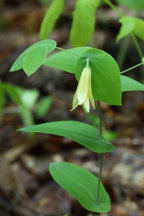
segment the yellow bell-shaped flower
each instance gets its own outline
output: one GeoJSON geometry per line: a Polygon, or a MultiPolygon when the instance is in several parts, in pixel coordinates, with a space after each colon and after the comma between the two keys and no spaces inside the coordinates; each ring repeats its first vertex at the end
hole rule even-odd
{"type": "Polygon", "coordinates": [[[94,99],[92,94],[91,83],[91,68],[89,66],[89,59],[87,59],[87,63],[82,72],[81,75],[78,86],[73,99],[72,110],[73,110],[79,105],[83,105],[85,110],[87,111],[85,112],[89,112],[90,110],[90,102],[92,106],[95,110],[95,104],[94,99]]]}

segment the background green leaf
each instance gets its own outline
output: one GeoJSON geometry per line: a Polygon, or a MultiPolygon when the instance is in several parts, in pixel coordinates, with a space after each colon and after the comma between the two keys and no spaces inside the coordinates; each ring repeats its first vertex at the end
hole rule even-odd
{"type": "Polygon", "coordinates": [[[108,141],[103,138],[102,142],[101,143],[99,132],[97,129],[90,125],[75,121],[60,121],[56,122],[52,122],[36,125],[20,129],[20,131],[29,132],[33,132],[50,134],[62,136],[69,138],[75,141],[85,147],[95,152],[102,153],[107,152],[111,152],[114,148],[112,144],[108,141]]]}
{"type": "Polygon", "coordinates": [[[121,89],[122,87],[122,92],[129,91],[144,91],[144,85],[133,79],[129,77],[123,75],[119,76],[121,77],[121,85],[122,83],[121,89]]]}
{"type": "Polygon", "coordinates": [[[47,66],[54,68],[55,68],[71,73],[75,73],[75,69],[77,60],[79,56],[80,55],[86,51],[92,48],[90,47],[77,47],[79,48],[75,48],[69,49],[66,51],[59,52],[53,55],[46,59],[45,60],[43,63],[44,64],[47,66]]]}
{"type": "Polygon", "coordinates": [[[119,3],[130,8],[135,9],[142,10],[144,7],[144,0],[117,0],[119,3]]]}
{"type": "Polygon", "coordinates": [[[77,0],[75,8],[73,15],[73,21],[71,30],[70,35],[70,40],[73,46],[75,47],[79,46],[83,46],[87,44],[91,38],[94,31],[96,16],[95,18],[96,9],[98,6],[100,2],[100,0],[77,0]]]}
{"type": "Polygon", "coordinates": [[[62,162],[59,163],[51,163],[50,166],[50,172],[55,181],[62,187],[72,195],[73,195],[76,200],[86,209],[89,211],[96,212],[102,212],[102,213],[106,212],[110,210],[110,200],[109,196],[101,182],[100,187],[100,198],[98,203],[97,198],[98,179],[93,174],[81,167],[74,165],[70,163],[62,162]]]}
{"type": "Polygon", "coordinates": [[[52,30],[54,28],[55,24],[61,13],[63,9],[64,4],[64,0],[54,0],[46,13],[46,14],[42,22],[40,30],[40,36],[39,34],[40,40],[44,40],[44,39],[48,38],[49,34],[52,30]]]}
{"type": "Polygon", "coordinates": [[[27,56],[33,49],[34,48],[41,46],[45,48],[43,49],[46,49],[47,54],[54,50],[57,44],[56,43],[54,40],[42,40],[44,41],[40,41],[36,43],[35,43],[28,48],[17,58],[13,64],[10,69],[10,72],[13,72],[19,70],[23,68],[23,64],[24,60],[27,56]]]}
{"type": "Polygon", "coordinates": [[[38,117],[41,117],[39,118],[44,117],[51,107],[52,103],[52,98],[50,97],[43,97],[40,101],[38,105],[37,113],[36,113],[38,117]]]}
{"type": "Polygon", "coordinates": [[[133,32],[134,34],[142,40],[144,40],[144,21],[141,19],[133,17],[127,16],[123,16],[125,17],[122,17],[119,21],[122,25],[119,32],[117,36],[117,41],[118,41],[123,38],[127,36],[131,33],[133,32]]]}
{"type": "Polygon", "coordinates": [[[133,18],[135,23],[135,27],[134,31],[135,35],[141,39],[142,40],[144,40],[144,20],[137,18],[133,18]]]}
{"type": "Polygon", "coordinates": [[[76,73],[76,79],[79,81],[82,72],[84,67],[86,66],[87,59],[89,59],[89,63],[92,73],[92,80],[91,78],[92,86],[92,92],[95,100],[99,100],[109,104],[112,105],[121,105],[121,88],[120,73],[119,68],[116,62],[112,57],[112,56],[107,53],[103,51],[98,49],[92,48],[84,53],[80,56],[77,62],[76,73]]]}
{"type": "Polygon", "coordinates": [[[20,97],[23,104],[25,106],[30,109],[35,105],[37,100],[39,96],[39,91],[36,89],[29,89],[31,90],[21,88],[17,86],[15,86],[16,91],[18,92],[19,96],[20,97]]]}
{"type": "Polygon", "coordinates": [[[12,101],[18,105],[22,105],[22,101],[19,94],[18,93],[16,88],[14,88],[16,87],[8,83],[4,83],[6,84],[3,84],[3,88],[8,95],[12,101]]]}
{"type": "Polygon", "coordinates": [[[131,33],[133,32],[131,31],[133,31],[135,27],[135,24],[132,18],[131,20],[131,17],[122,17],[119,21],[121,24],[122,25],[116,39],[117,42],[121,39],[127,36],[131,33]]]}

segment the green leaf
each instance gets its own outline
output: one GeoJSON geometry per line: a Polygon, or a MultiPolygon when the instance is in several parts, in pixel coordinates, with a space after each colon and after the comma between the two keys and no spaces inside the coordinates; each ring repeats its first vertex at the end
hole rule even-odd
{"type": "Polygon", "coordinates": [[[119,3],[123,5],[133,9],[142,10],[144,7],[144,1],[142,0],[117,0],[119,3]]]}
{"type": "Polygon", "coordinates": [[[122,25],[119,32],[117,36],[117,41],[118,41],[133,32],[134,34],[142,40],[144,40],[144,21],[138,18],[127,16],[123,16],[125,17],[122,17],[119,21],[122,25]]]}
{"type": "MultiPolygon", "coordinates": [[[[28,48],[17,58],[13,64],[10,69],[10,72],[13,72],[19,70],[23,68],[23,65],[24,61],[28,54],[29,56],[31,52],[31,50],[33,54],[33,49],[39,47],[37,48],[42,47],[44,48],[44,51],[46,49],[47,54],[54,50],[56,46],[56,42],[53,40],[42,40],[44,41],[40,41],[32,45],[28,48]]],[[[39,56],[39,52],[38,50],[40,49],[37,49],[38,54],[39,56]]],[[[31,62],[31,59],[30,60],[31,62]]]]}
{"type": "Polygon", "coordinates": [[[117,136],[118,138],[118,133],[114,131],[106,130],[108,131],[104,131],[103,134],[104,138],[110,141],[114,140],[117,136]]]}
{"type": "Polygon", "coordinates": [[[141,39],[142,40],[144,40],[144,20],[136,18],[133,18],[135,23],[135,27],[134,31],[135,35],[141,39]]]}
{"type": "Polygon", "coordinates": [[[142,59],[142,64],[144,64],[144,56],[142,59]]]}
{"type": "Polygon", "coordinates": [[[103,139],[101,143],[99,132],[97,129],[87,124],[82,123],[75,121],[60,121],[56,122],[52,122],[36,125],[29,127],[25,127],[27,128],[20,129],[20,131],[29,132],[33,132],[50,134],[62,136],[66,137],[75,141],[85,147],[95,152],[102,153],[107,152],[111,152],[114,148],[112,144],[108,141],[104,139],[103,139]]]}
{"type": "Polygon", "coordinates": [[[116,39],[117,42],[121,39],[127,36],[131,33],[133,32],[131,31],[133,31],[135,27],[135,23],[134,23],[133,19],[130,18],[132,17],[122,17],[119,21],[122,25],[116,39]]]}
{"type": "Polygon", "coordinates": [[[83,46],[87,44],[91,38],[94,31],[96,16],[95,18],[96,8],[99,6],[100,0],[77,0],[75,8],[73,15],[73,21],[71,30],[70,35],[70,40],[73,46],[75,47],[79,46],[83,46]]]}
{"type": "Polygon", "coordinates": [[[50,67],[55,68],[71,73],[75,73],[75,69],[77,60],[79,56],[80,55],[86,51],[92,48],[88,47],[77,47],[79,48],[75,48],[69,49],[65,51],[59,52],[53,55],[46,59],[43,63],[44,64],[50,67]]]}
{"type": "Polygon", "coordinates": [[[22,105],[22,101],[17,91],[17,88],[14,86],[8,83],[4,84],[3,83],[3,88],[6,92],[12,101],[18,105],[22,105]]]}
{"type": "Polygon", "coordinates": [[[88,113],[87,116],[88,121],[91,125],[95,127],[99,127],[100,125],[100,120],[96,115],[92,113],[88,113]]]}
{"type": "Polygon", "coordinates": [[[29,90],[21,88],[17,86],[18,87],[15,87],[19,95],[24,106],[25,106],[30,109],[34,106],[39,96],[39,91],[37,89],[33,89],[29,90]]]}
{"type": "Polygon", "coordinates": [[[49,110],[51,106],[52,102],[52,98],[50,97],[43,97],[40,102],[38,106],[37,115],[39,117],[44,117],[49,110]]]}
{"type": "Polygon", "coordinates": [[[42,40],[48,38],[49,34],[52,30],[54,28],[55,24],[61,13],[63,9],[64,4],[64,0],[54,0],[46,13],[46,14],[42,22],[40,30],[40,36],[39,34],[40,40],[42,40]]]}
{"type": "Polygon", "coordinates": [[[76,79],[79,81],[82,72],[84,67],[86,66],[87,59],[89,59],[89,65],[91,69],[92,75],[91,81],[92,83],[92,93],[94,97],[95,100],[99,100],[111,105],[121,105],[121,88],[120,73],[119,68],[116,62],[112,57],[112,56],[107,53],[103,51],[98,49],[92,48],[84,53],[80,56],[77,62],[76,73],[76,79]]]}
{"type": "Polygon", "coordinates": [[[129,91],[144,91],[144,85],[133,79],[129,77],[122,75],[120,76],[121,78],[122,92],[129,91]]]}
{"type": "Polygon", "coordinates": [[[91,173],[87,170],[78,166],[74,165],[70,163],[62,162],[57,162],[55,163],[51,163],[50,166],[50,172],[55,181],[63,188],[71,194],[86,210],[93,212],[98,212],[102,213],[107,212],[109,211],[111,207],[110,200],[109,196],[101,182],[100,187],[100,192],[99,203],[97,199],[98,185],[98,178],[97,178],[91,173]]]}
{"type": "Polygon", "coordinates": [[[44,57],[45,59],[47,55],[47,51],[45,47],[41,46],[36,46],[38,47],[34,47],[28,54],[25,58],[23,62],[23,69],[25,73],[29,76],[33,74],[41,65],[43,63],[44,57]]]}

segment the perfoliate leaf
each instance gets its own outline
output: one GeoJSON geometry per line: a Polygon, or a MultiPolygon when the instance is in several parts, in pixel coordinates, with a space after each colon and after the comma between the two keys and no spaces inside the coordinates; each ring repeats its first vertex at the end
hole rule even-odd
{"type": "Polygon", "coordinates": [[[84,53],[80,56],[77,62],[76,71],[75,76],[76,74],[76,79],[79,81],[82,72],[84,67],[86,66],[87,59],[89,59],[89,65],[91,69],[92,79],[91,77],[92,89],[92,93],[95,100],[99,100],[109,104],[112,105],[121,105],[121,88],[120,73],[119,68],[115,60],[107,53],[103,51],[98,49],[92,48],[84,53]]]}
{"type": "Polygon", "coordinates": [[[97,178],[91,173],[87,170],[78,166],[74,165],[70,163],[62,162],[52,163],[50,165],[50,172],[55,181],[63,188],[71,194],[83,207],[89,211],[102,213],[107,212],[109,211],[111,207],[110,200],[109,196],[101,182],[100,187],[100,192],[99,201],[97,200],[98,184],[98,178],[97,178]]]}
{"type": "Polygon", "coordinates": [[[103,138],[101,142],[99,132],[97,129],[90,125],[75,121],[59,121],[57,122],[52,122],[36,125],[20,129],[20,131],[29,132],[33,132],[50,134],[62,136],[66,137],[73,140],[92,151],[97,152],[99,153],[110,152],[114,149],[113,145],[108,141],[103,138]]]}
{"type": "Polygon", "coordinates": [[[75,73],[76,65],[77,60],[79,56],[80,55],[86,51],[92,48],[90,47],[77,47],[79,48],[75,48],[69,49],[65,51],[59,52],[55,54],[44,60],[43,64],[44,64],[50,67],[55,68],[71,73],[75,73]]]}
{"type": "Polygon", "coordinates": [[[10,72],[13,72],[22,69],[24,67],[28,76],[35,72],[34,70],[37,70],[39,64],[39,66],[40,66],[44,60],[47,54],[54,50],[56,46],[56,42],[53,40],[42,40],[44,41],[40,41],[32,45],[28,48],[17,58],[13,64],[10,69],[10,72]],[[39,56],[40,59],[39,60],[37,56],[39,56]],[[41,54],[42,56],[42,57],[40,56],[41,54]],[[43,61],[42,59],[43,56],[43,61]],[[25,64],[24,62],[25,60],[25,64]]]}
{"type": "Polygon", "coordinates": [[[119,32],[117,36],[117,41],[118,41],[133,32],[134,34],[142,40],[144,40],[144,21],[138,18],[127,16],[122,17],[120,20],[119,20],[122,25],[119,32]]]}
{"type": "Polygon", "coordinates": [[[144,7],[144,1],[142,0],[117,0],[119,3],[133,9],[142,10],[144,7]]]}
{"type": "Polygon", "coordinates": [[[129,77],[123,75],[119,76],[121,77],[121,84],[122,92],[129,91],[144,91],[144,85],[133,79],[129,77]]]}
{"type": "Polygon", "coordinates": [[[40,40],[42,40],[47,39],[49,35],[49,34],[52,30],[54,28],[55,24],[61,13],[64,5],[64,0],[54,0],[46,13],[46,14],[42,22],[40,30],[40,36],[39,34],[40,40]]]}
{"type": "Polygon", "coordinates": [[[98,6],[100,2],[100,0],[77,0],[75,8],[73,15],[73,21],[71,30],[70,35],[70,40],[73,46],[75,47],[79,46],[83,46],[87,44],[91,38],[94,31],[96,16],[95,18],[96,9],[98,6]]]}

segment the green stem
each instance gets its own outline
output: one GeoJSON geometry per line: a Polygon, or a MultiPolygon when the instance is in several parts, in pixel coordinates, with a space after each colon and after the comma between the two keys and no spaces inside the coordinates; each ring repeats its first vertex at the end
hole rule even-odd
{"type": "Polygon", "coordinates": [[[133,34],[135,33],[131,33],[131,36],[136,47],[138,53],[141,59],[143,58],[143,53],[140,46],[139,45],[139,44],[135,35],[133,34]]]}
{"type": "Polygon", "coordinates": [[[118,52],[117,60],[120,70],[122,68],[125,58],[125,57],[127,53],[128,49],[131,39],[130,37],[125,37],[127,38],[124,38],[118,52]]]}
{"type": "Polygon", "coordinates": [[[119,17],[123,17],[122,13],[116,8],[110,0],[104,0],[106,4],[107,4],[117,13],[119,17]]]}
{"type": "Polygon", "coordinates": [[[67,52],[71,54],[79,57],[80,56],[67,50],[59,47],[56,47],[56,49],[60,49],[59,50],[67,52]]]}
{"type": "Polygon", "coordinates": [[[142,65],[144,64],[142,63],[140,63],[136,65],[125,70],[119,73],[121,73],[122,74],[129,71],[142,65]]]}
{"type": "MultiPolygon", "coordinates": [[[[103,155],[104,154],[100,153],[100,165],[99,176],[98,183],[97,198],[97,202],[99,202],[100,190],[100,185],[102,177],[102,173],[103,161],[103,155]]],[[[98,108],[99,112],[100,126],[100,142],[102,142],[102,113],[100,103],[100,101],[98,101],[98,108]]]]}

